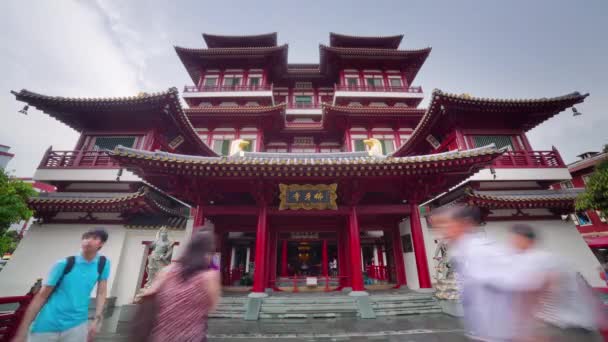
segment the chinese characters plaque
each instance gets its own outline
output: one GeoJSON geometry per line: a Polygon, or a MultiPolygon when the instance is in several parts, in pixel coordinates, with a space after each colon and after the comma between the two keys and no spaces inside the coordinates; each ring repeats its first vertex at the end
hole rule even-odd
{"type": "Polygon", "coordinates": [[[337,188],[337,184],[306,184],[302,185],[296,184],[279,184],[280,194],[280,203],[279,210],[283,210],[287,209],[296,210],[301,209],[310,210],[314,209],[319,210],[329,209],[333,210],[337,210],[337,206],[336,202],[337,196],[336,192],[337,188]]]}

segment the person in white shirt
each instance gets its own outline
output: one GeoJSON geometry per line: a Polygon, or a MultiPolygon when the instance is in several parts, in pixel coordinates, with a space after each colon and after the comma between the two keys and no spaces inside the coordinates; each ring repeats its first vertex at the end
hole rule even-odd
{"type": "Polygon", "coordinates": [[[464,322],[467,335],[473,339],[485,341],[505,341],[514,340],[517,333],[513,328],[513,313],[511,303],[511,292],[492,287],[488,282],[483,280],[485,273],[504,272],[499,267],[506,264],[512,254],[511,250],[505,246],[491,241],[476,231],[481,221],[481,213],[478,207],[470,206],[454,206],[446,209],[437,210],[431,218],[433,228],[439,229],[443,238],[448,241],[451,262],[454,266],[460,289],[460,296],[464,311],[464,322]]]}

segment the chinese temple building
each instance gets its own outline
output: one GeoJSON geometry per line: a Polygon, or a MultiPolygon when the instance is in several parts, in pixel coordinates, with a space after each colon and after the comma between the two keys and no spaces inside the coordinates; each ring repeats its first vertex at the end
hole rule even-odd
{"type": "Polygon", "coordinates": [[[528,141],[526,132],[575,104],[582,103],[588,94],[573,93],[538,99],[491,99],[433,91],[427,108],[418,108],[425,95],[415,78],[432,49],[399,50],[403,36],[361,37],[330,33],[329,45],[319,45],[320,62],[311,64],[288,64],[288,45],[278,45],[276,33],[251,36],[226,36],[203,34],[207,48],[174,48],[192,81],[180,95],[177,89],[120,98],[73,98],[41,94],[26,90],[14,92],[16,99],[38,109],[82,133],[73,151],[46,150],[34,178],[57,187],[58,191],[30,200],[38,218],[1,275],[0,290],[20,294],[35,278],[43,276],[51,263],[75,248],[82,232],[92,226],[107,226],[111,236],[103,251],[112,261],[111,295],[120,303],[129,303],[143,282],[148,244],[160,226],[169,227],[172,240],[185,241],[197,229],[213,229],[217,238],[217,254],[226,291],[241,288],[260,298],[271,291],[342,290],[358,296],[377,288],[433,288],[436,236],[427,222],[428,209],[460,201],[484,207],[486,226],[500,238],[514,220],[530,220],[541,225],[550,249],[561,254],[565,243],[588,280],[599,286],[590,261],[593,255],[572,223],[562,222],[559,216],[572,211],[573,192],[551,190],[548,185],[572,178],[557,149],[536,152],[528,141]]]}

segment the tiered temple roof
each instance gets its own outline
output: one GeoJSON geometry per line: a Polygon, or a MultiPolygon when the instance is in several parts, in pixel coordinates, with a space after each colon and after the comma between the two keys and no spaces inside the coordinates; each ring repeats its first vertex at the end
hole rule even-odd
{"type": "MultiPolygon", "coordinates": [[[[443,189],[457,184],[469,176],[471,172],[475,172],[489,164],[504,152],[491,146],[464,151],[456,151],[437,154],[412,157],[371,156],[366,152],[314,153],[268,153],[260,152],[224,157],[204,157],[138,150],[119,146],[110,155],[122,165],[162,190],[169,191],[172,186],[168,176],[179,176],[181,180],[196,179],[236,180],[267,179],[297,179],[304,182],[343,177],[367,179],[416,178],[419,182],[426,176],[442,177],[443,181],[439,182],[443,189]]],[[[411,188],[431,186],[413,182],[411,188]]]]}
{"type": "Polygon", "coordinates": [[[531,190],[525,191],[521,190],[513,191],[486,191],[466,189],[465,194],[461,200],[478,206],[483,208],[494,209],[528,209],[535,208],[564,209],[570,211],[574,209],[574,202],[578,195],[584,191],[584,189],[550,190],[531,190]]]}
{"type": "Polygon", "coordinates": [[[460,121],[466,120],[471,124],[467,126],[474,126],[476,122],[480,124],[492,124],[502,128],[521,128],[529,130],[567,108],[582,102],[590,94],[582,94],[575,92],[561,96],[550,98],[528,99],[504,99],[472,97],[466,94],[458,95],[446,93],[437,89],[433,91],[429,107],[407,142],[394,152],[394,156],[405,156],[428,152],[428,144],[425,140],[429,134],[441,136],[460,121]]]}
{"type": "Polygon", "coordinates": [[[202,35],[208,48],[221,48],[244,47],[272,47],[277,46],[277,33],[275,32],[256,35],[241,35],[237,36],[219,35],[204,33],[202,35]]]}
{"type": "Polygon", "coordinates": [[[184,228],[188,217],[188,207],[144,185],[137,192],[125,194],[111,193],[85,193],[87,194],[61,192],[57,193],[46,193],[29,199],[28,204],[30,208],[34,209],[37,217],[49,217],[61,212],[104,212],[119,213],[126,218],[129,225],[136,226],[132,221],[142,221],[139,216],[154,217],[157,225],[167,225],[171,228],[178,229],[184,228]]]}
{"type": "Polygon", "coordinates": [[[211,156],[216,155],[198,136],[183,110],[179,100],[179,94],[176,88],[171,88],[167,91],[149,94],[143,93],[137,96],[128,97],[98,98],[83,98],[52,96],[44,95],[29,91],[24,89],[18,92],[12,91],[17,100],[24,102],[46,113],[54,118],[78,131],[89,130],[106,130],[152,128],[164,129],[167,136],[183,135],[185,143],[176,150],[181,152],[211,156]]]}
{"type": "Polygon", "coordinates": [[[360,48],[367,48],[390,49],[397,49],[401,43],[404,35],[384,36],[379,36],[375,37],[371,36],[354,36],[341,34],[330,32],[330,46],[333,47],[360,48]]]}

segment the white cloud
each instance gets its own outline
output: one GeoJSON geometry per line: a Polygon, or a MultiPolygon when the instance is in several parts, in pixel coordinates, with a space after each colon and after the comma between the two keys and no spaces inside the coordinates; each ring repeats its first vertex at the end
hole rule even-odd
{"type": "Polygon", "coordinates": [[[124,96],[138,93],[139,77],[129,58],[108,33],[104,17],[96,10],[79,2],[55,2],[41,1],[25,6],[19,2],[0,2],[0,19],[6,29],[0,30],[0,40],[5,43],[0,47],[0,65],[4,66],[3,76],[0,80],[0,110],[6,114],[0,126],[0,143],[12,146],[12,151],[17,156],[8,166],[21,176],[31,176],[44,151],[50,144],[56,149],[73,149],[78,133],[38,111],[31,109],[28,117],[15,113],[23,104],[16,101],[9,91],[23,88],[51,95],[66,96],[124,96]]]}

